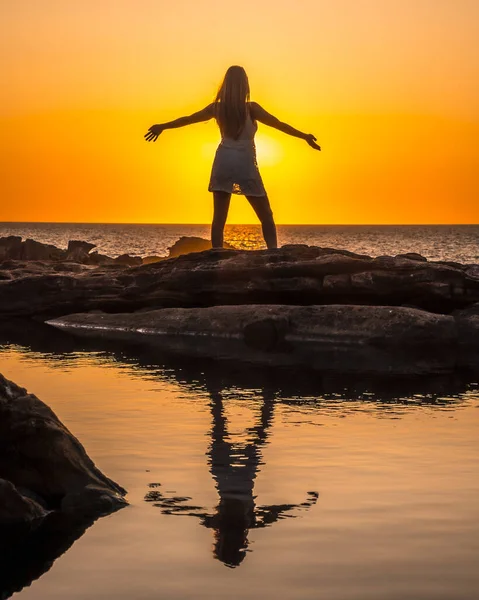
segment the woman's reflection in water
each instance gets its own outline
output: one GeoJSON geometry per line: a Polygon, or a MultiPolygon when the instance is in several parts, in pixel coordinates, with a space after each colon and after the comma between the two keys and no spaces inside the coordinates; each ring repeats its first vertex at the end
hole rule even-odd
{"type": "MultiPolygon", "coordinates": [[[[211,473],[216,485],[220,498],[214,514],[209,514],[203,508],[186,504],[191,498],[177,497],[167,497],[157,490],[152,490],[146,495],[145,500],[152,502],[166,514],[196,516],[205,527],[213,529],[215,540],[213,553],[215,557],[229,567],[239,566],[245,557],[248,546],[248,533],[250,529],[263,528],[283,518],[296,516],[291,512],[296,509],[308,509],[317,502],[318,492],[308,492],[305,501],[299,504],[288,504],[256,506],[253,491],[258,467],[262,462],[262,447],[266,444],[273,418],[275,403],[273,395],[263,390],[261,407],[257,426],[247,429],[246,443],[241,444],[231,443],[221,391],[209,388],[210,406],[212,417],[211,442],[207,454],[211,473]]],[[[154,488],[158,484],[150,484],[154,488]]]]}

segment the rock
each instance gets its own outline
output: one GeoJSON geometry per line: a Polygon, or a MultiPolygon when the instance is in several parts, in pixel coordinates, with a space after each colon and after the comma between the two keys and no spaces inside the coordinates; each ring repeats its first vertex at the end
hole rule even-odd
{"type": "Polygon", "coordinates": [[[11,259],[21,259],[22,242],[22,238],[18,236],[7,236],[9,237],[0,238],[0,260],[11,259]]]}
{"type": "Polygon", "coordinates": [[[90,260],[90,251],[97,245],[82,241],[74,240],[70,240],[68,244],[66,260],[81,263],[88,264],[90,260]]]}
{"type": "Polygon", "coordinates": [[[74,252],[80,250],[85,253],[88,254],[92,249],[96,247],[96,244],[78,240],[71,240],[68,242],[67,253],[74,252]]]}
{"type": "Polygon", "coordinates": [[[62,260],[66,258],[66,251],[60,249],[53,245],[41,243],[31,239],[27,239],[22,245],[21,258],[22,260],[31,261],[40,261],[45,260],[49,261],[62,260]]]}
{"type": "Polygon", "coordinates": [[[0,375],[0,477],[8,482],[1,487],[0,504],[0,514],[9,514],[5,506],[16,498],[20,514],[23,510],[26,520],[38,509],[27,498],[41,498],[41,505],[49,510],[59,509],[63,503],[84,512],[88,510],[97,511],[103,506],[109,512],[126,504],[124,497],[126,491],[99,471],[88,456],[80,443],[59,420],[50,408],[33,395],[0,375]]]}
{"type": "Polygon", "coordinates": [[[145,264],[150,264],[166,260],[165,257],[153,256],[147,256],[142,259],[142,264],[147,265],[145,264]]]}
{"type": "Polygon", "coordinates": [[[36,519],[43,518],[47,513],[43,507],[32,499],[22,495],[12,483],[0,478],[0,525],[6,523],[28,522],[36,519]]]}
{"type": "Polygon", "coordinates": [[[471,277],[479,280],[479,265],[467,265],[465,270],[466,270],[467,275],[471,277]]]}
{"type": "Polygon", "coordinates": [[[89,255],[89,264],[96,265],[108,265],[115,264],[115,259],[112,258],[106,255],[101,254],[95,251],[96,252],[91,252],[89,255]]]}
{"type": "Polygon", "coordinates": [[[396,258],[406,258],[411,260],[415,260],[423,262],[428,262],[427,258],[417,253],[411,252],[410,253],[406,253],[397,255],[396,258]]]}
{"type": "Polygon", "coordinates": [[[78,272],[54,272],[50,263],[26,263],[16,268],[15,261],[0,262],[0,317],[31,316],[46,318],[87,311],[123,312],[157,308],[252,304],[311,305],[336,304],[383,306],[412,305],[437,314],[447,314],[479,302],[479,279],[462,268],[403,257],[389,257],[371,258],[341,250],[302,246],[291,246],[275,250],[247,251],[219,249],[187,254],[153,263],[127,268],[115,263],[94,269],[88,268],[78,272]]]}
{"type": "MultiPolygon", "coordinates": [[[[183,236],[178,240],[168,249],[169,251],[168,258],[171,258],[190,253],[201,252],[212,248],[211,241],[203,238],[191,236],[183,236]]],[[[224,247],[228,250],[234,248],[229,244],[225,242],[224,247]]]]}
{"type": "Polygon", "coordinates": [[[131,256],[127,254],[123,254],[114,259],[114,262],[117,264],[127,266],[134,266],[141,265],[142,263],[142,258],[138,256],[131,256]]]}
{"type": "Polygon", "coordinates": [[[451,371],[456,367],[458,339],[454,317],[432,314],[421,310],[399,307],[339,305],[314,306],[262,305],[244,305],[186,309],[176,308],[129,314],[77,314],[49,321],[51,325],[81,335],[139,340],[178,350],[186,354],[213,356],[217,358],[237,358],[259,364],[301,365],[324,371],[411,374],[451,371]]]}
{"type": "Polygon", "coordinates": [[[479,364],[479,302],[465,309],[456,311],[453,313],[457,326],[459,341],[459,350],[461,354],[461,362],[466,366],[474,368],[479,364]]]}

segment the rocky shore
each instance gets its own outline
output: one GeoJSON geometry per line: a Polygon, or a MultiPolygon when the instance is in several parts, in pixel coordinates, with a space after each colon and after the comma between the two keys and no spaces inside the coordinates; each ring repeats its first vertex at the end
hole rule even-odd
{"type": "Polygon", "coordinates": [[[0,243],[0,248],[10,248],[0,260],[0,319],[18,317],[41,320],[76,334],[109,337],[127,337],[156,343],[175,352],[250,361],[259,364],[304,364],[319,370],[346,372],[434,373],[475,367],[479,346],[479,265],[444,261],[430,261],[417,254],[371,257],[337,249],[296,245],[274,250],[244,251],[229,249],[188,252],[199,247],[196,239],[183,238],[170,252],[179,256],[152,261],[141,258],[142,264],[124,265],[116,258],[95,266],[83,257],[91,253],[91,244],[71,241],[61,258],[52,247],[44,248],[50,259],[30,260],[12,258],[12,247],[19,249],[18,242],[5,237],[0,243]]]}
{"type": "MultiPolygon", "coordinates": [[[[427,376],[435,381],[439,390],[462,381],[463,373],[477,372],[479,353],[479,265],[429,260],[417,254],[371,257],[337,249],[297,245],[269,251],[211,250],[208,241],[182,237],[170,250],[170,257],[108,257],[93,251],[93,243],[72,240],[66,249],[13,237],[0,239],[0,332],[8,340],[58,354],[106,344],[110,352],[132,352],[135,360],[144,355],[145,366],[170,357],[181,381],[189,377],[195,386],[205,377],[205,389],[213,389],[218,379],[258,381],[264,389],[272,384],[297,390],[306,383],[311,394],[334,392],[363,377],[376,377],[381,390],[397,389],[410,377],[416,383],[427,376]]],[[[40,576],[98,517],[125,506],[125,490],[98,470],[82,446],[44,403],[0,374],[0,560],[6,567],[0,576],[0,593],[7,597],[40,576]]]]}
{"type": "Polygon", "coordinates": [[[60,421],[50,408],[35,396],[0,374],[0,563],[0,598],[8,598],[49,570],[56,558],[62,554],[99,518],[126,506],[125,490],[98,470],[80,443],[60,421]]]}
{"type": "Polygon", "coordinates": [[[100,472],[89,457],[80,443],[60,421],[50,408],[35,396],[0,374],[0,524],[33,522],[57,511],[67,514],[91,514],[96,516],[109,513],[125,505],[125,490],[100,472]]]}

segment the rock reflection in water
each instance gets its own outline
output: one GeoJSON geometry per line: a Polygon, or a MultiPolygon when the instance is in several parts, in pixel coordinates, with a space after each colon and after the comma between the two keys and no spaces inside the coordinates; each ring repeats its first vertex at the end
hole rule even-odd
{"type": "MultiPolygon", "coordinates": [[[[257,425],[246,430],[246,442],[242,444],[232,442],[228,430],[228,425],[221,391],[217,389],[209,389],[212,420],[211,441],[207,454],[211,473],[219,495],[219,501],[213,514],[201,507],[186,503],[192,498],[165,495],[157,489],[153,489],[145,495],[145,500],[162,509],[162,514],[175,515],[185,515],[199,518],[202,525],[214,531],[215,542],[213,552],[215,558],[232,568],[239,566],[245,557],[249,545],[248,538],[249,530],[266,527],[283,518],[296,516],[293,511],[309,509],[318,499],[318,492],[307,492],[304,503],[298,504],[256,505],[254,493],[254,484],[259,465],[263,464],[262,457],[262,448],[266,444],[273,419],[275,399],[264,391],[257,425]]],[[[150,488],[158,488],[160,484],[152,483],[150,488]]]]}
{"type": "Polygon", "coordinates": [[[27,524],[4,526],[0,527],[0,599],[4,600],[32,584],[38,578],[51,569],[56,559],[66,552],[85,532],[98,518],[85,516],[81,518],[61,513],[52,513],[40,521],[27,524]]]}

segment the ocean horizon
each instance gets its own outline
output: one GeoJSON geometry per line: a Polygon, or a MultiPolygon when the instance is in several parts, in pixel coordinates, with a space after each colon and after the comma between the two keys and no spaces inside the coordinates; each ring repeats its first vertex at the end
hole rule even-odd
{"type": "MultiPolygon", "coordinates": [[[[336,248],[373,256],[392,255],[416,251],[430,260],[445,260],[469,263],[479,262],[479,225],[474,224],[404,225],[371,225],[343,224],[333,225],[281,224],[277,226],[279,245],[302,244],[336,248]]],[[[154,255],[166,257],[169,248],[182,236],[194,236],[209,239],[211,224],[97,223],[41,222],[0,222],[0,237],[15,235],[66,248],[70,239],[83,240],[94,244],[99,252],[115,257],[125,253],[142,257],[154,255]]],[[[237,248],[251,250],[265,248],[260,224],[227,224],[225,230],[225,241],[237,248]]]]}

